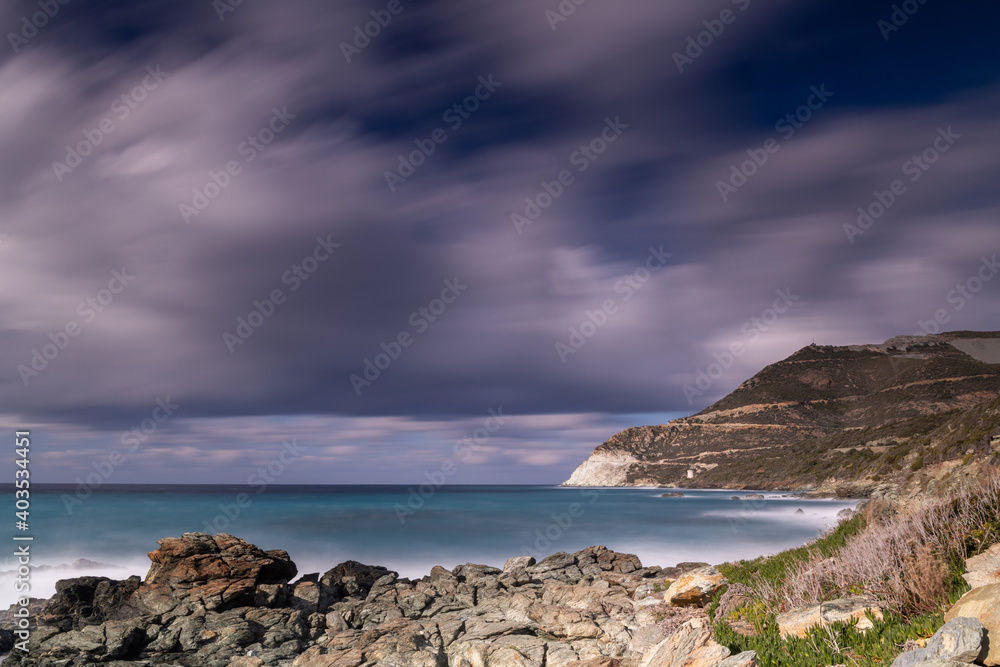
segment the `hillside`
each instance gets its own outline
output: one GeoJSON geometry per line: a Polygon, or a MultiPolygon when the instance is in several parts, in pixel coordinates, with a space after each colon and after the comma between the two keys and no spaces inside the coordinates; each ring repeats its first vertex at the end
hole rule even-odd
{"type": "Polygon", "coordinates": [[[571,486],[667,486],[671,487],[785,489],[852,496],[897,494],[916,495],[978,473],[983,465],[999,461],[1000,433],[1000,332],[959,332],[924,336],[900,336],[882,344],[840,347],[809,345],[784,360],[768,366],[718,402],[697,414],[661,425],[627,428],[599,446],[565,484],[571,486]]]}

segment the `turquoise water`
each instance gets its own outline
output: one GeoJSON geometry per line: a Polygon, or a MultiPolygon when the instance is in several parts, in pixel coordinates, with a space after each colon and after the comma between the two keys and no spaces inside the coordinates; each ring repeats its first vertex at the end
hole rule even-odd
{"type": "MultiPolygon", "coordinates": [[[[157,547],[155,540],[188,532],[229,532],[266,549],[287,549],[302,573],[321,572],[349,559],[388,566],[404,576],[421,577],[434,565],[453,566],[467,561],[501,566],[508,557],[527,554],[540,558],[557,551],[575,551],[596,544],[639,555],[644,564],[669,566],[681,561],[719,562],[769,553],[801,544],[836,522],[835,513],[855,502],[806,500],[765,493],[765,500],[731,500],[732,491],[684,491],[684,498],[661,498],[659,489],[587,489],[538,486],[270,486],[262,494],[247,486],[104,486],[80,502],[71,486],[45,485],[33,489],[31,513],[33,565],[60,565],[84,558],[107,565],[83,571],[37,569],[33,576],[33,595],[50,596],[55,579],[94,573],[117,577],[147,572],[147,553],[157,547]]],[[[6,593],[13,588],[0,580],[0,604],[9,604],[6,593]]],[[[0,570],[11,570],[12,560],[0,558],[0,570]]]]}

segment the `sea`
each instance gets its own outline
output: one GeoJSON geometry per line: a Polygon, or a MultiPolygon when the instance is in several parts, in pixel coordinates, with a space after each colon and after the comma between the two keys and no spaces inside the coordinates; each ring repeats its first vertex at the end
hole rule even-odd
{"type": "MultiPolygon", "coordinates": [[[[838,511],[855,507],[858,501],[807,499],[783,493],[758,492],[763,498],[747,498],[749,491],[683,490],[683,497],[660,497],[673,490],[646,488],[576,488],[553,486],[424,486],[349,485],[269,486],[264,490],[247,486],[105,485],[84,496],[73,485],[32,485],[28,530],[10,529],[13,534],[34,539],[10,544],[31,544],[31,597],[46,598],[54,593],[56,580],[96,574],[121,579],[133,575],[144,576],[150,565],[147,553],[157,548],[157,540],[187,532],[230,533],[264,549],[286,549],[302,574],[321,573],[348,559],[388,567],[404,577],[421,578],[436,564],[449,568],[469,562],[501,567],[510,556],[530,555],[539,560],[552,553],[577,551],[593,545],[638,555],[644,565],[674,566],[679,562],[706,562],[714,564],[773,553],[802,544],[836,525],[838,511]]],[[[5,608],[15,600],[14,584],[18,566],[11,547],[0,558],[0,608],[5,608]]],[[[0,490],[14,512],[14,486],[0,484],[0,490]]]]}

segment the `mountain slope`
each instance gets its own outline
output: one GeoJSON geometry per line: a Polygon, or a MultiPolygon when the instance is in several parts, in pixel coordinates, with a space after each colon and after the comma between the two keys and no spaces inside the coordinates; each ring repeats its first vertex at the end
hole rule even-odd
{"type": "Polygon", "coordinates": [[[1000,332],[953,332],[928,336],[901,336],[876,345],[838,347],[809,345],[782,361],[766,367],[727,396],[700,413],[664,424],[626,429],[599,446],[565,484],[605,486],[650,485],[655,486],[794,489],[853,495],[926,492],[946,479],[977,474],[981,466],[997,461],[991,436],[1000,434],[1000,332]]]}

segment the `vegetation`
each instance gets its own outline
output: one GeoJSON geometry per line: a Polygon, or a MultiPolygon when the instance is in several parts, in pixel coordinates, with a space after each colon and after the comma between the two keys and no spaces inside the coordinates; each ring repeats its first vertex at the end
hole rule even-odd
{"type": "Polygon", "coordinates": [[[807,545],[767,557],[721,565],[719,569],[734,584],[750,586],[752,602],[723,618],[716,617],[721,591],[707,609],[714,622],[716,639],[736,653],[748,650],[756,651],[762,667],[795,667],[846,664],[867,667],[889,664],[896,655],[915,646],[912,642],[930,637],[943,623],[943,611],[969,589],[962,577],[965,559],[978,554],[1000,540],[1000,475],[991,470],[985,480],[976,486],[924,504],[904,513],[885,502],[869,502],[864,512],[845,521],[823,537],[807,545]],[[854,623],[838,623],[811,629],[804,638],[780,638],[776,616],[789,609],[818,604],[844,596],[862,596],[878,603],[885,610],[882,620],[868,615],[874,627],[862,633],[854,623]],[[743,622],[744,635],[733,629],[738,620],[743,622]],[[746,636],[746,624],[752,628],[754,636],[746,636]]]}

